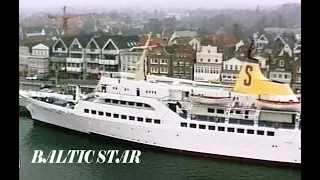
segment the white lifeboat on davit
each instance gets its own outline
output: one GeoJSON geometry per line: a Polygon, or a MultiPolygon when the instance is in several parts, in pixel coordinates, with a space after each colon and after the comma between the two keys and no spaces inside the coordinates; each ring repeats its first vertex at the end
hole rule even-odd
{"type": "Polygon", "coordinates": [[[301,109],[301,102],[296,100],[297,99],[293,100],[292,98],[284,98],[274,97],[266,95],[260,95],[258,99],[256,101],[257,106],[258,106],[262,109],[282,110],[287,111],[300,111],[301,109]]]}
{"type": "Polygon", "coordinates": [[[208,95],[204,93],[197,93],[191,92],[190,99],[192,102],[201,104],[212,105],[229,105],[231,102],[231,94],[230,92],[226,92],[220,91],[221,92],[211,93],[208,95]]]}

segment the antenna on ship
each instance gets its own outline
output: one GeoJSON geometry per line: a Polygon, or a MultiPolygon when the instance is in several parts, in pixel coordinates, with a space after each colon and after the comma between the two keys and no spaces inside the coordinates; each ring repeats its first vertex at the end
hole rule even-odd
{"type": "Polygon", "coordinates": [[[260,61],[257,59],[252,57],[251,54],[253,49],[255,49],[254,46],[254,41],[255,40],[251,39],[251,43],[248,50],[247,55],[247,62],[257,63],[260,61]]]}
{"type": "Polygon", "coordinates": [[[145,69],[146,63],[145,58],[149,45],[151,38],[152,33],[151,31],[148,35],[148,38],[144,46],[139,48],[143,49],[143,51],[139,61],[137,63],[137,70],[135,76],[135,80],[146,80],[146,74],[145,69]]]}

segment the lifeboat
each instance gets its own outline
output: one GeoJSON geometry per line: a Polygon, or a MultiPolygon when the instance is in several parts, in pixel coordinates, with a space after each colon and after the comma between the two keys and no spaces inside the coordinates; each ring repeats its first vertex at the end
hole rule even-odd
{"type": "Polygon", "coordinates": [[[192,102],[201,104],[212,105],[229,105],[231,102],[231,96],[206,96],[202,94],[197,94],[199,95],[193,94],[191,94],[190,99],[192,102]]]}
{"type": "Polygon", "coordinates": [[[301,102],[297,101],[289,100],[275,100],[267,99],[259,97],[256,101],[257,106],[258,106],[262,109],[278,110],[289,111],[300,111],[301,109],[301,102]]]}

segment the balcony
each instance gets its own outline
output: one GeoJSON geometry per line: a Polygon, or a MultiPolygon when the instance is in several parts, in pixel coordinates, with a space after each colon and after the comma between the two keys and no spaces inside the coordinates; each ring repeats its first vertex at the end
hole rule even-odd
{"type": "Polygon", "coordinates": [[[86,49],[86,53],[89,54],[100,54],[101,52],[101,50],[99,49],[86,49]]]}
{"type": "Polygon", "coordinates": [[[97,58],[86,58],[86,62],[89,63],[99,63],[99,59],[97,58]]]}
{"type": "Polygon", "coordinates": [[[63,63],[66,62],[66,57],[52,57],[50,58],[51,62],[59,63],[63,63]]]}
{"type": "Polygon", "coordinates": [[[118,65],[119,64],[119,60],[115,60],[105,59],[99,59],[98,63],[102,65],[118,65]]]}
{"type": "Polygon", "coordinates": [[[58,49],[53,48],[52,52],[55,53],[67,53],[68,52],[67,49],[61,48],[56,48],[58,49]]]}
{"type": "Polygon", "coordinates": [[[83,52],[82,49],[74,48],[70,48],[70,53],[82,53],[83,52]]]}
{"type": "Polygon", "coordinates": [[[66,70],[67,68],[67,72],[76,72],[80,73],[83,72],[83,68],[79,67],[67,67],[66,70]]]}
{"type": "Polygon", "coordinates": [[[93,69],[89,68],[87,69],[87,73],[96,74],[98,74],[99,73],[99,69],[97,68],[93,69]]]}
{"type": "Polygon", "coordinates": [[[119,54],[117,50],[102,50],[102,54],[115,54],[113,55],[118,54],[119,54]]]}
{"type": "Polygon", "coordinates": [[[69,63],[82,63],[85,61],[81,58],[66,58],[66,62],[69,63]]]}

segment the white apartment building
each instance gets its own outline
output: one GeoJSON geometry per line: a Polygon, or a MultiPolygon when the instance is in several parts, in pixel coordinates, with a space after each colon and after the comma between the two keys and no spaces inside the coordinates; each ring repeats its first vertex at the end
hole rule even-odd
{"type": "Polygon", "coordinates": [[[224,85],[225,84],[231,85],[235,83],[236,79],[237,79],[244,62],[236,58],[232,58],[223,62],[223,69],[221,75],[221,81],[224,85]]]}
{"type": "Polygon", "coordinates": [[[42,43],[36,45],[31,48],[32,50],[31,54],[28,58],[28,72],[29,74],[46,75],[49,73],[50,57],[50,45],[46,45],[42,43]]]}
{"type": "Polygon", "coordinates": [[[205,82],[212,81],[220,82],[220,75],[222,68],[222,63],[223,55],[222,53],[218,53],[218,47],[214,46],[201,46],[201,48],[196,54],[196,62],[194,66],[194,80],[197,81],[201,81],[205,82]]]}

